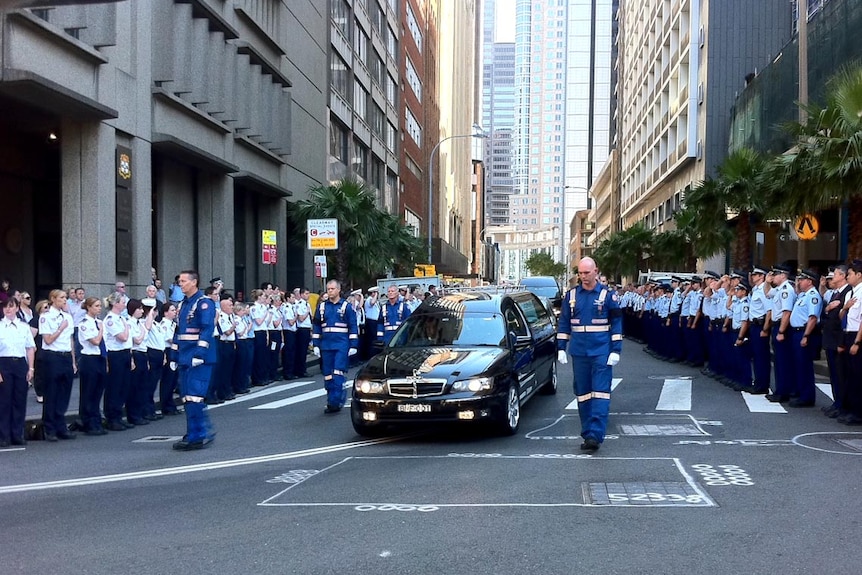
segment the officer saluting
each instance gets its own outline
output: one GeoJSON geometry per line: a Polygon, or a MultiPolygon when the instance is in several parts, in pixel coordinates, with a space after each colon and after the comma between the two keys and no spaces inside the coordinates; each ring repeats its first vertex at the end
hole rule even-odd
{"type": "Polygon", "coordinates": [[[622,314],[616,293],[597,283],[597,271],[595,261],[587,257],[579,261],[578,270],[581,285],[569,290],[563,299],[557,337],[558,361],[563,364],[567,363],[566,347],[572,357],[574,373],[574,386],[584,441],[580,449],[595,453],[604,439],[609,410],[612,374],[612,367],[619,362],[622,343],[622,314]]]}
{"type": "Polygon", "coordinates": [[[358,331],[356,314],[349,302],[341,298],[341,283],[336,280],[330,280],[326,285],[327,298],[320,301],[317,314],[313,318],[313,331],[312,335],[313,353],[322,359],[321,370],[324,376],[324,385],[327,392],[327,404],[324,413],[336,413],[341,410],[346,400],[346,392],[344,388],[345,374],[348,369],[349,357],[357,353],[358,347],[358,331]]]}
{"type": "Polygon", "coordinates": [[[213,439],[214,435],[211,430],[206,404],[204,403],[216,358],[213,335],[216,312],[215,303],[198,289],[199,277],[197,271],[187,270],[180,273],[178,282],[184,296],[177,315],[177,325],[172,348],[177,351],[180,389],[184,400],[187,425],[187,432],[183,439],[173,444],[173,449],[185,451],[205,448],[213,439]]]}

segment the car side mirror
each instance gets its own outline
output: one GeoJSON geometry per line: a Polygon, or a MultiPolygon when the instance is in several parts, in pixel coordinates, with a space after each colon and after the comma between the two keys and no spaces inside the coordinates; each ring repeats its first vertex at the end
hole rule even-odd
{"type": "Polygon", "coordinates": [[[532,339],[530,335],[518,335],[513,331],[508,332],[508,338],[512,348],[520,350],[530,346],[532,342],[532,339]]]}

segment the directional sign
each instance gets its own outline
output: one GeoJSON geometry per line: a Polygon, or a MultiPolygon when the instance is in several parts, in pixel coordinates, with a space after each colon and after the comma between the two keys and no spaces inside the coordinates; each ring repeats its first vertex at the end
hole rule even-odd
{"type": "Polygon", "coordinates": [[[338,219],[309,219],[307,222],[307,247],[312,250],[321,249],[338,249],[338,219]]]}
{"type": "Polygon", "coordinates": [[[819,223],[816,217],[812,214],[805,214],[797,219],[795,223],[795,230],[800,240],[812,240],[816,238],[819,230],[819,223]]]}

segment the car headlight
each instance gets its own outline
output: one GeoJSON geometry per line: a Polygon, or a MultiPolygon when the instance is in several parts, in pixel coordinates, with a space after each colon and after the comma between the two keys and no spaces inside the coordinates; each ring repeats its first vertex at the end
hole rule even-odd
{"type": "Polygon", "coordinates": [[[355,381],[355,389],[359,392],[365,394],[376,394],[383,393],[385,387],[384,383],[372,380],[364,379],[359,379],[355,381]]]}
{"type": "Polygon", "coordinates": [[[452,392],[463,392],[465,391],[476,392],[484,390],[489,390],[492,388],[493,378],[489,377],[479,377],[465,380],[460,380],[453,383],[452,388],[452,392]]]}

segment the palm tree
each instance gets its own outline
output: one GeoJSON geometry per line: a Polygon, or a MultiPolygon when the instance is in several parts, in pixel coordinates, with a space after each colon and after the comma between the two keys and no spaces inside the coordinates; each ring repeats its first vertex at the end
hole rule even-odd
{"type": "Polygon", "coordinates": [[[780,213],[791,218],[833,207],[845,205],[849,212],[849,227],[848,254],[850,258],[862,257],[862,67],[857,65],[843,68],[827,83],[827,103],[824,107],[806,106],[809,120],[806,124],[792,123],[784,127],[796,137],[796,145],[789,151],[776,157],[769,170],[775,190],[783,192],[780,213]]]}
{"type": "Polygon", "coordinates": [[[681,230],[673,230],[655,234],[651,246],[651,252],[650,267],[656,269],[667,271],[673,271],[681,268],[684,270],[694,269],[694,265],[687,267],[691,260],[690,256],[691,252],[685,233],[681,230]]]}
{"type": "Polygon", "coordinates": [[[614,233],[598,245],[593,252],[593,256],[599,267],[606,275],[618,278],[622,276],[634,277],[645,265],[645,260],[650,252],[654,234],[641,223],[639,223],[626,229],[614,233]]]}
{"type": "Polygon", "coordinates": [[[684,208],[674,215],[677,229],[683,232],[691,247],[691,253],[694,258],[708,258],[719,253],[727,248],[732,238],[732,233],[727,224],[726,213],[726,207],[722,184],[713,179],[709,178],[696,185],[686,193],[684,200],[684,208]]]}
{"type": "Polygon", "coordinates": [[[735,236],[733,241],[732,260],[736,267],[749,268],[753,263],[752,216],[770,217],[775,210],[773,190],[764,177],[766,162],[757,152],[746,147],[735,151],[728,156],[718,169],[719,177],[720,199],[724,202],[726,209],[737,213],[735,236]]]}
{"type": "Polygon", "coordinates": [[[334,263],[335,277],[352,282],[365,281],[383,276],[386,271],[401,263],[411,268],[421,247],[421,242],[395,217],[376,208],[374,192],[362,182],[354,179],[345,179],[329,185],[310,188],[308,198],[291,205],[288,214],[295,225],[299,236],[305,236],[307,219],[333,218],[338,220],[338,249],[328,256],[334,263]]]}

